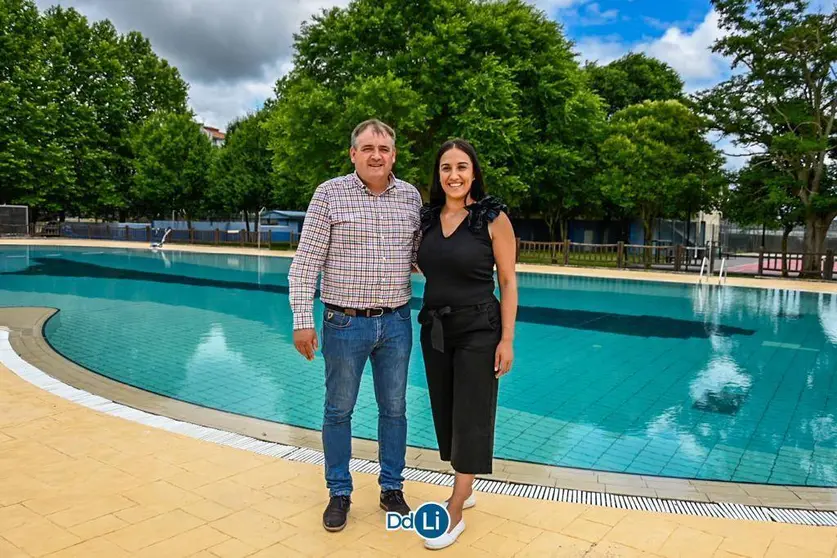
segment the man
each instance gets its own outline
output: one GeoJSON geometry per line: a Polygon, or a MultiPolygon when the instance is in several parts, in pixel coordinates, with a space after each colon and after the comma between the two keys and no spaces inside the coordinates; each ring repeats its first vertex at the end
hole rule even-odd
{"type": "Polygon", "coordinates": [[[358,124],[351,136],[350,156],[356,172],[324,182],[316,190],[309,205],[297,251],[289,272],[295,348],[310,361],[319,347],[311,308],[318,275],[322,272],[320,298],[324,305],[322,351],[325,361],[326,399],[322,432],[325,461],[325,476],[331,499],[323,515],[323,525],[327,531],[340,531],[345,527],[353,489],[349,466],[351,454],[351,419],[366,361],[371,360],[375,393],[379,411],[378,432],[381,497],[381,508],[405,515],[411,511],[402,494],[406,447],[406,395],[407,371],[412,345],[412,330],[410,309],[412,269],[419,233],[421,198],[415,187],[394,177],[391,171],[396,159],[395,134],[392,128],[376,119],[358,124]]]}

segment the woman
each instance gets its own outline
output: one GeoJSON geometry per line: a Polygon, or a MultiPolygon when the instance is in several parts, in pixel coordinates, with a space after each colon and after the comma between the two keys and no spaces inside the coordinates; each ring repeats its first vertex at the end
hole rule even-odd
{"type": "Polygon", "coordinates": [[[456,473],[452,496],[446,503],[451,520],[449,531],[442,537],[425,542],[427,548],[438,549],[453,544],[464,529],[463,509],[475,505],[472,488],[475,474],[491,474],[498,386],[498,379],[512,368],[513,342],[517,305],[514,232],[504,205],[494,198],[486,196],[482,174],[475,150],[468,142],[458,139],[445,143],[438,152],[429,204],[422,209],[422,237],[417,256],[418,267],[426,278],[424,305],[419,315],[422,347],[434,422],[441,459],[450,462],[456,473]],[[496,264],[502,303],[495,296],[494,269],[496,264]]]}

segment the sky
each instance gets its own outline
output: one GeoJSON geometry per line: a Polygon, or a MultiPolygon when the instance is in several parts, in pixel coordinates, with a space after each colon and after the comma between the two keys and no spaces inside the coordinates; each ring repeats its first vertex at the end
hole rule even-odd
{"type": "MultiPolygon", "coordinates": [[[[259,107],[272,94],[275,81],[291,69],[293,34],[303,21],[325,8],[348,5],[349,0],[35,0],[42,10],[55,3],[74,7],[92,20],[109,18],[121,33],[137,29],[150,39],[156,52],[178,67],[189,86],[189,101],[199,120],[208,125],[224,129],[231,120],[259,107]]],[[[689,93],[712,86],[729,76],[729,67],[726,61],[708,49],[720,35],[717,17],[708,0],[526,0],[560,23],[575,46],[580,62],[591,59],[605,64],[629,52],[643,52],[667,62],[681,74],[689,93]]],[[[813,0],[830,8],[837,0],[813,0]]],[[[727,142],[722,147],[734,151],[727,142]]]]}

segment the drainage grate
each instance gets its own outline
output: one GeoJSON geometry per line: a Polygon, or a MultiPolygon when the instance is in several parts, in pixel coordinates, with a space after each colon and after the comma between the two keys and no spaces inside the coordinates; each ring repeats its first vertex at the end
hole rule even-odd
{"type": "MultiPolygon", "coordinates": [[[[473,488],[479,492],[508,495],[525,498],[626,509],[685,515],[783,523],[813,526],[837,526],[837,512],[751,506],[727,503],[708,503],[628,496],[482,479],[477,479],[473,488]]],[[[8,340],[9,332],[0,328],[0,362],[23,379],[44,390],[94,410],[141,424],[187,435],[193,438],[287,460],[316,465],[324,464],[324,456],[321,451],[269,442],[241,435],[148,413],[113,402],[60,382],[26,362],[13,350],[8,340]]],[[[454,476],[450,474],[406,467],[402,475],[408,480],[443,486],[453,486],[454,476]]],[[[350,462],[350,471],[377,474],[381,468],[376,461],[353,458],[350,462]]]]}

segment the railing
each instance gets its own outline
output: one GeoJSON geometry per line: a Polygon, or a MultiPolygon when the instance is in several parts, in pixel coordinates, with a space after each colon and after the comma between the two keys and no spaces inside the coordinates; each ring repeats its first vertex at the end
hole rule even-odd
{"type": "Polygon", "coordinates": [[[670,268],[676,271],[688,271],[690,267],[698,268],[707,250],[706,248],[688,248],[681,246],[658,246],[632,245],[621,242],[614,244],[593,244],[568,242],[539,242],[518,240],[518,253],[517,257],[519,262],[602,267],[625,268],[639,267],[644,268],[670,268]]]}
{"type": "Polygon", "coordinates": [[[707,280],[718,272],[719,284],[723,284],[729,275],[772,275],[818,277],[829,281],[837,278],[835,251],[831,250],[824,253],[787,253],[787,263],[784,267],[782,254],[760,250],[757,265],[754,259],[732,265],[728,254],[720,253],[712,242],[707,247],[694,247],[661,245],[647,246],[622,243],[600,245],[568,242],[536,242],[517,239],[517,261],[524,263],[550,264],[570,266],[607,267],[623,269],[633,268],[687,272],[700,272],[707,280]],[[803,263],[812,257],[819,262],[818,271],[813,273],[805,273],[803,263]]]}
{"type": "Polygon", "coordinates": [[[835,277],[835,251],[829,250],[824,253],[796,252],[781,253],[765,251],[762,247],[758,254],[758,275],[773,274],[780,274],[785,277],[792,276],[798,277],[816,275],[825,280],[830,280],[835,277]],[[812,260],[818,263],[816,273],[807,273],[804,268],[806,260],[812,260]]]}

